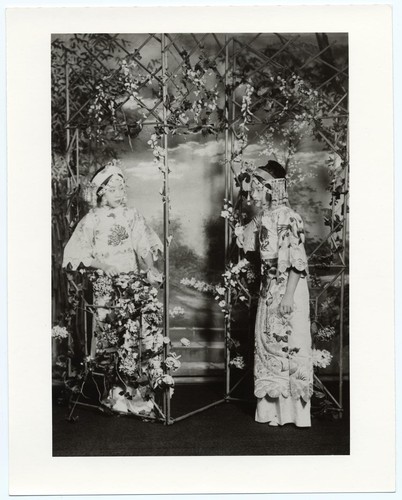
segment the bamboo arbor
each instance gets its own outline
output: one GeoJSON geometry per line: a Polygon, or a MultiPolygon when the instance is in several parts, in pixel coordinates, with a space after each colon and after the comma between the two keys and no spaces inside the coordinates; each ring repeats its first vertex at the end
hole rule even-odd
{"type": "MultiPolygon", "coordinates": [[[[243,202],[241,185],[238,181],[239,168],[246,158],[251,145],[260,140],[273,154],[282,148],[284,162],[291,170],[302,135],[309,134],[328,152],[327,164],[330,181],[330,204],[326,212],[328,233],[309,253],[310,270],[314,276],[322,270],[331,277],[323,284],[318,277],[312,294],[313,328],[318,329],[321,304],[331,289],[336,291],[339,312],[338,323],[339,352],[338,393],[336,397],[329,392],[317,377],[315,381],[341,413],[343,406],[343,352],[346,323],[346,279],[348,274],[347,231],[348,207],[348,81],[347,54],[329,41],[327,34],[161,34],[135,35],[133,44],[118,35],[76,35],[64,41],[57,37],[53,42],[52,78],[54,190],[62,204],[53,210],[55,225],[60,234],[53,236],[55,260],[53,264],[54,282],[63,279],[59,272],[61,248],[69,231],[78,219],[82,210],[80,194],[83,177],[113,155],[113,141],[127,139],[130,145],[144,130],[152,131],[150,145],[163,182],[161,201],[163,206],[164,254],[164,332],[169,333],[169,287],[170,217],[169,146],[172,136],[188,133],[224,137],[225,177],[225,197],[236,208],[241,208],[243,202]],[[129,101],[136,103],[137,114],[129,114],[126,106],[129,101]]],[[[225,254],[227,263],[235,261],[237,257],[230,220],[225,222],[225,254]]],[[[225,390],[223,398],[213,404],[230,400],[234,388],[230,372],[230,352],[226,341],[225,374],[225,390]]],[[[172,423],[169,398],[165,398],[164,414],[166,423],[172,423]]],[[[231,338],[231,309],[225,321],[226,340],[231,338]]],[[[63,306],[63,298],[56,298],[54,311],[63,306]]],[[[229,305],[232,299],[230,289],[226,298],[229,305]]],[[[166,346],[164,356],[168,355],[170,349],[166,346]]]]}

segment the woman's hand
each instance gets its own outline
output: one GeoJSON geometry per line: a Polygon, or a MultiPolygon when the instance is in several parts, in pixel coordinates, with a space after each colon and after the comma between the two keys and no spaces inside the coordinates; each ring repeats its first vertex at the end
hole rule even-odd
{"type": "Polygon", "coordinates": [[[149,269],[147,273],[147,278],[151,285],[154,285],[163,281],[163,275],[158,271],[155,269],[149,269]]]}
{"type": "Polygon", "coordinates": [[[91,267],[102,270],[107,276],[111,277],[120,274],[120,272],[117,267],[113,265],[109,265],[96,259],[93,259],[90,265],[90,267],[91,267]]]}
{"type": "Polygon", "coordinates": [[[293,312],[294,308],[294,298],[292,294],[289,294],[285,293],[283,297],[279,306],[279,312],[283,315],[289,314],[293,312]]]}
{"type": "Polygon", "coordinates": [[[237,238],[236,239],[237,246],[240,248],[243,248],[244,246],[244,226],[242,226],[239,224],[237,224],[234,230],[234,232],[237,238]]]}
{"type": "Polygon", "coordinates": [[[113,265],[110,265],[104,264],[101,268],[105,273],[107,276],[111,277],[115,276],[119,274],[119,271],[117,267],[113,265]]]}

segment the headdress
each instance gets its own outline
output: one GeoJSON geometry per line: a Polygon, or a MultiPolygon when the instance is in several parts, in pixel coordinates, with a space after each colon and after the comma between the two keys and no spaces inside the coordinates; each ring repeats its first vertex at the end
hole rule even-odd
{"type": "Polygon", "coordinates": [[[112,179],[118,178],[125,182],[125,180],[123,172],[119,165],[119,160],[114,160],[100,169],[95,173],[91,179],[87,184],[84,189],[84,199],[94,208],[97,204],[97,198],[103,195],[107,189],[108,185],[112,179]]]}
{"type": "Polygon", "coordinates": [[[269,160],[267,164],[264,166],[257,167],[254,172],[252,177],[254,178],[263,185],[271,196],[271,209],[281,205],[288,204],[288,198],[286,184],[286,172],[283,166],[273,160],[269,160]]]}
{"type": "Polygon", "coordinates": [[[111,162],[97,171],[92,178],[91,182],[96,190],[97,197],[103,195],[108,184],[112,178],[119,177],[124,181],[124,177],[123,173],[121,169],[115,162],[111,162]]]}
{"type": "Polygon", "coordinates": [[[283,166],[277,162],[273,160],[269,160],[267,164],[264,166],[257,167],[254,173],[255,177],[261,177],[262,182],[266,181],[268,182],[272,181],[272,177],[275,179],[286,179],[286,172],[283,166]]]}

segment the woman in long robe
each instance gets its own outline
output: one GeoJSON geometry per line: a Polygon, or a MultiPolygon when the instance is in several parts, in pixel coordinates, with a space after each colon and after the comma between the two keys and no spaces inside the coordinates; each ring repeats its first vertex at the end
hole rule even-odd
{"type": "Polygon", "coordinates": [[[239,233],[238,242],[245,252],[259,249],[261,260],[261,286],[255,326],[254,392],[257,401],[255,421],[275,426],[292,423],[299,427],[311,427],[310,400],[313,389],[313,373],[309,310],[309,294],[307,282],[308,265],[304,245],[305,236],[301,217],[288,204],[284,167],[271,160],[266,166],[257,168],[252,176],[251,185],[251,195],[257,206],[261,207],[261,212],[239,233]]]}
{"type": "MultiPolygon", "coordinates": [[[[116,164],[110,164],[97,172],[91,180],[91,188],[96,205],[80,220],[64,250],[63,267],[76,271],[80,265],[90,268],[100,269],[109,277],[131,272],[138,273],[141,269],[146,271],[151,284],[161,279],[154,263],[163,248],[160,239],[138,211],[134,208],[127,208],[125,201],[125,182],[122,170],[116,164]]],[[[118,411],[136,413],[151,413],[153,406],[152,401],[142,397],[139,391],[134,391],[126,386],[123,392],[130,395],[129,399],[121,396],[122,387],[118,386],[112,388],[103,403],[118,411]]],[[[94,301],[97,307],[94,317],[95,321],[90,354],[91,359],[106,346],[97,339],[97,330],[101,329],[109,310],[100,306],[107,305],[110,298],[107,294],[98,293],[94,295],[94,301]]],[[[120,361],[121,368],[130,358],[131,352],[127,352],[127,357],[120,361]]]]}

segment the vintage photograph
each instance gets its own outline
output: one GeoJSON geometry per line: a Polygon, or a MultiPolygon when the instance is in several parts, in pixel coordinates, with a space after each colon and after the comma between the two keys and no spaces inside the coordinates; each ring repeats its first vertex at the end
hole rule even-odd
{"type": "Polygon", "coordinates": [[[52,326],[52,456],[350,455],[349,344],[349,33],[255,33],[53,33],[49,42],[51,60],[52,326]]]}

